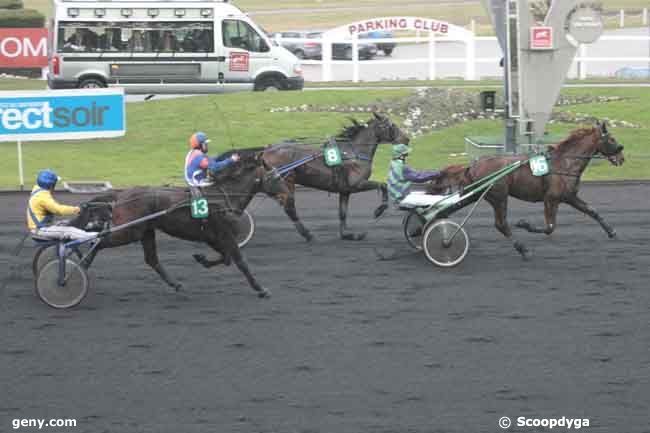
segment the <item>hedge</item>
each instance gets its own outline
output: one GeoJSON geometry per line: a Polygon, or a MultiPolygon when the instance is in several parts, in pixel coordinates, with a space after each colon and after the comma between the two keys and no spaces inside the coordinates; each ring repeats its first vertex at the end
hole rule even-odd
{"type": "Polygon", "coordinates": [[[23,1],[21,0],[0,0],[0,9],[22,9],[23,7],[23,1]]]}
{"type": "Polygon", "coordinates": [[[13,9],[0,9],[0,28],[6,27],[7,28],[41,28],[45,27],[45,21],[46,19],[44,15],[37,11],[32,9],[21,9],[17,10],[13,9]]]}

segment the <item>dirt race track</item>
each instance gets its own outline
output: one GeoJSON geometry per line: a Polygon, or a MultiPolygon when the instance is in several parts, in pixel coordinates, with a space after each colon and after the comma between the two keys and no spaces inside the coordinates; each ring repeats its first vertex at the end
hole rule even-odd
{"type": "MultiPolygon", "coordinates": [[[[258,230],[245,252],[254,273],[272,292],[271,300],[258,300],[235,267],[207,271],[192,261],[191,252],[208,252],[205,247],[159,236],[160,259],[186,286],[181,294],[172,293],[144,263],[139,244],[102,253],[91,270],[92,292],[78,308],[67,311],[50,310],[35,297],[30,269],[32,247],[15,259],[9,255],[23,229],[24,194],[0,196],[0,267],[8,279],[0,298],[0,431],[11,431],[12,418],[76,418],[78,427],[68,432],[279,432],[499,432],[498,419],[505,415],[514,419],[511,431],[540,432],[540,428],[516,427],[516,418],[589,418],[587,431],[619,433],[650,432],[650,187],[646,185],[584,186],[582,194],[617,230],[620,238],[610,241],[597,224],[565,206],[560,209],[558,230],[552,237],[516,232],[535,253],[531,262],[525,262],[492,226],[491,209],[483,203],[469,227],[472,245],[466,261],[450,271],[432,267],[422,255],[407,255],[392,261],[378,261],[373,248],[396,248],[400,254],[409,252],[400,230],[400,214],[394,213],[370,227],[368,240],[356,243],[337,240],[336,197],[300,190],[297,199],[299,212],[318,239],[312,244],[304,243],[274,201],[254,202],[258,230]]],[[[379,197],[371,193],[352,197],[351,224],[356,229],[367,223],[379,197]]],[[[511,202],[511,223],[524,216],[541,223],[542,206],[511,202]]],[[[65,202],[81,201],[82,197],[59,196],[65,202]]]]}

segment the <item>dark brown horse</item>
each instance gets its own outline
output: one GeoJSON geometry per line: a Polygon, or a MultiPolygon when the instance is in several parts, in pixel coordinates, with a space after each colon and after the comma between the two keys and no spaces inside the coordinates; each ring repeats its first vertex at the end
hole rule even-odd
{"type": "MultiPolygon", "coordinates": [[[[409,143],[409,138],[389,118],[373,112],[373,117],[364,125],[353,120],[353,125],[344,129],[335,139],[338,146],[342,153],[343,165],[334,169],[326,165],[322,156],[315,159],[292,170],[285,179],[292,194],[285,204],[285,210],[294,222],[301,235],[309,242],[313,237],[299,221],[296,212],[293,196],[296,184],[339,194],[340,238],[347,240],[362,240],[366,233],[352,233],[348,231],[346,221],[350,194],[372,190],[382,191],[382,202],[375,212],[375,217],[379,217],[387,207],[388,196],[385,183],[374,182],[369,180],[372,170],[372,162],[378,145],[382,143],[409,143]]],[[[278,143],[264,148],[262,153],[264,160],[268,165],[280,168],[314,154],[321,149],[297,140],[278,143]]]]}
{"type": "MultiPolygon", "coordinates": [[[[580,178],[592,159],[599,154],[605,156],[614,166],[622,165],[624,161],[623,148],[608,131],[605,123],[600,123],[595,127],[576,130],[567,139],[556,145],[549,147],[548,156],[550,172],[546,176],[537,177],[533,175],[529,165],[525,164],[515,171],[497,182],[485,197],[494,209],[496,228],[508,239],[513,239],[512,232],[507,220],[508,195],[529,202],[544,202],[545,228],[537,227],[524,220],[519,221],[516,226],[534,233],[543,233],[549,235],[555,230],[558,207],[560,203],[566,203],[596,220],[612,239],[616,236],[614,229],[592,208],[578,196],[580,178]]],[[[516,161],[525,160],[527,156],[492,156],[481,158],[468,167],[451,166],[444,169],[440,178],[428,185],[428,192],[435,194],[443,193],[453,187],[462,188],[516,161]]],[[[514,247],[524,258],[528,257],[529,251],[521,241],[513,240],[514,247]]],[[[479,196],[473,196],[469,202],[478,200],[479,196]]],[[[458,208],[452,208],[444,217],[458,208]]],[[[468,205],[466,200],[461,206],[468,205]]]]}
{"type": "Polygon", "coordinates": [[[289,193],[282,179],[266,166],[260,156],[243,156],[240,161],[218,173],[214,179],[216,185],[207,188],[204,195],[208,199],[210,211],[208,219],[203,221],[192,218],[189,206],[190,196],[188,190],[181,188],[133,188],[116,194],[106,195],[94,198],[93,202],[112,202],[112,226],[124,224],[167,209],[172,210],[161,217],[138,224],[126,229],[116,231],[102,239],[97,249],[83,264],[89,267],[99,249],[116,247],[140,241],[143,247],[146,263],[154,269],[168,285],[178,290],[182,285],[171,277],[159,262],[155,236],[156,230],[160,230],[174,237],[191,241],[204,242],[220,254],[221,259],[210,261],[201,255],[194,255],[195,259],[206,268],[234,262],[260,297],[268,296],[269,292],[260,285],[252,275],[236,241],[237,217],[257,192],[263,192],[278,198],[287,197],[289,193]]]}

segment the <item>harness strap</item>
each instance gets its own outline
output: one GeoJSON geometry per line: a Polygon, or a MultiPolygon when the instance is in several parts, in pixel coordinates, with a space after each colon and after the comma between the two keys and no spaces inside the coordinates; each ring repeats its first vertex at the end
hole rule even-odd
{"type": "Polygon", "coordinates": [[[39,188],[30,194],[30,198],[27,209],[30,217],[32,221],[38,229],[45,227],[50,218],[47,214],[43,219],[44,220],[39,220],[33,211],[31,205],[31,199],[35,197],[38,194],[46,190],[39,188]]]}

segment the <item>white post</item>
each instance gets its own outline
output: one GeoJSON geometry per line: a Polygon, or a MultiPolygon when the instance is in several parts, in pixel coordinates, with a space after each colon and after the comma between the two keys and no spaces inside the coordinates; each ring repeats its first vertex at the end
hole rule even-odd
{"type": "Polygon", "coordinates": [[[43,67],[41,73],[41,80],[47,80],[48,68],[49,67],[43,67]]]}
{"type": "Polygon", "coordinates": [[[435,50],[436,48],[435,33],[431,32],[429,34],[429,80],[436,80],[436,59],[435,50]]]}
{"type": "Polygon", "coordinates": [[[643,24],[644,26],[648,25],[648,8],[644,8],[643,11],[643,24]]]}
{"type": "Polygon", "coordinates": [[[470,31],[474,34],[476,34],[476,23],[475,19],[471,19],[470,26],[470,31]]]}
{"type": "Polygon", "coordinates": [[[620,11],[620,28],[624,28],[625,24],[625,12],[622,8],[620,11]]]}
{"type": "Polygon", "coordinates": [[[24,190],[24,176],[23,167],[22,148],[22,144],[20,140],[18,140],[17,143],[18,164],[19,166],[19,177],[20,191],[24,190]]]}
{"type": "Polygon", "coordinates": [[[476,47],[475,34],[467,35],[465,42],[466,48],[466,61],[465,80],[476,80],[476,63],[475,65],[476,57],[476,47]]]}
{"type": "Polygon", "coordinates": [[[579,70],[579,74],[578,79],[583,80],[587,79],[587,63],[588,63],[586,58],[587,54],[587,45],[585,44],[581,44],[579,48],[579,56],[581,59],[578,64],[579,70]]]}
{"type": "Polygon", "coordinates": [[[359,80],[359,59],[358,38],[358,34],[354,34],[352,42],[352,51],[353,73],[353,82],[358,84],[359,80]]]}
{"type": "Polygon", "coordinates": [[[332,57],[333,47],[331,38],[329,36],[323,35],[322,46],[322,81],[332,81],[332,57]]]}

